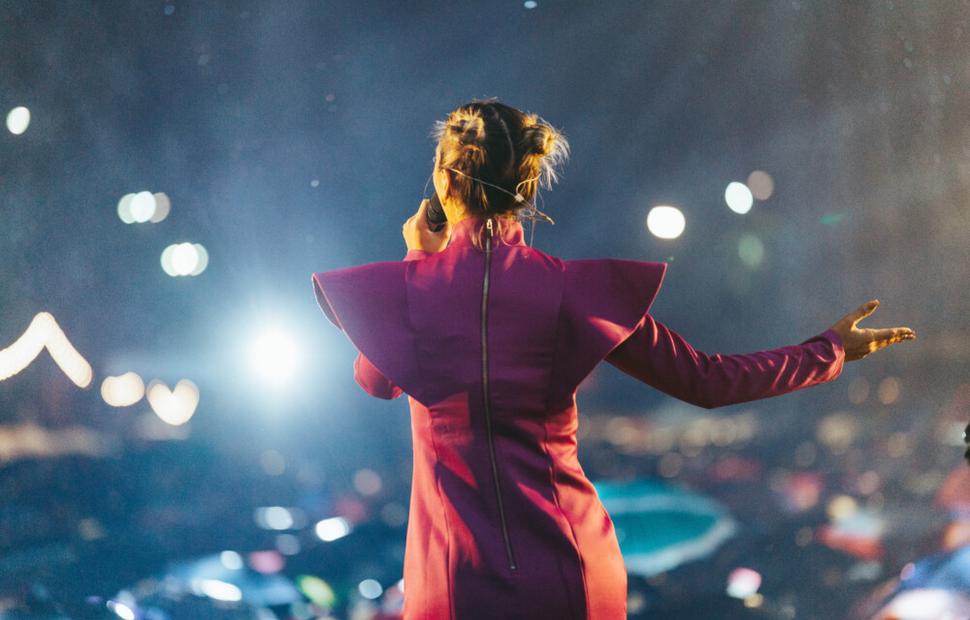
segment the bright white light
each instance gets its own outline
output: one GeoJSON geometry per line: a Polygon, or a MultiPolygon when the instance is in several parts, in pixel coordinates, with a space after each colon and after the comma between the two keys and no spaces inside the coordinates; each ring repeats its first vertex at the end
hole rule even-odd
{"type": "Polygon", "coordinates": [[[130,203],[131,215],[135,222],[141,223],[148,222],[154,214],[156,209],[156,203],[154,195],[150,192],[146,191],[136,193],[130,203]]]}
{"type": "Polygon", "coordinates": [[[229,570],[241,570],[244,566],[242,557],[238,552],[227,550],[220,553],[220,561],[225,568],[229,570]]]}
{"type": "Polygon", "coordinates": [[[336,517],[325,519],[317,523],[315,527],[315,534],[322,540],[328,542],[334,541],[349,534],[351,530],[350,524],[344,517],[336,517]]]}
{"type": "Polygon", "coordinates": [[[199,261],[199,254],[194,244],[186,242],[176,245],[171,258],[173,268],[177,275],[189,275],[198,267],[199,261]]]}
{"type": "Polygon", "coordinates": [[[27,107],[19,106],[10,110],[6,118],[6,124],[9,131],[15,135],[19,135],[25,132],[30,122],[30,113],[27,107]]]}
{"type": "Polygon", "coordinates": [[[124,223],[129,224],[135,223],[135,220],[132,214],[131,208],[131,204],[135,196],[134,192],[126,194],[119,200],[117,208],[118,216],[124,223]]]}
{"type": "Polygon", "coordinates": [[[160,258],[160,262],[163,269],[169,276],[196,276],[203,272],[208,264],[208,253],[202,244],[187,242],[168,245],[163,251],[160,258]]]}
{"type": "Polygon", "coordinates": [[[238,587],[230,583],[213,579],[208,579],[201,582],[200,587],[203,594],[213,599],[224,601],[240,601],[242,598],[242,592],[238,587]]]}
{"type": "Polygon", "coordinates": [[[108,601],[107,606],[116,615],[124,620],[135,620],[135,614],[133,610],[123,603],[115,601],[108,601]]]}
{"type": "Polygon", "coordinates": [[[47,312],[39,312],[33,319],[25,332],[13,343],[0,351],[0,381],[4,380],[26,368],[39,355],[45,346],[48,352],[64,373],[79,387],[86,388],[93,379],[93,371],[90,365],[71,344],[52,315],[47,312]]]}
{"type": "Polygon", "coordinates": [[[527,9],[532,9],[536,8],[538,3],[534,0],[526,0],[524,3],[524,7],[527,9]]]}
{"type": "Polygon", "coordinates": [[[141,377],[135,373],[130,371],[120,376],[107,376],[101,384],[101,395],[107,404],[114,407],[124,407],[132,405],[141,400],[145,392],[145,386],[141,377]]]}
{"type": "Polygon", "coordinates": [[[206,268],[208,264],[208,253],[203,245],[196,243],[192,245],[195,249],[197,258],[197,264],[195,269],[187,275],[196,276],[202,273],[206,268]]]}
{"type": "Polygon", "coordinates": [[[358,585],[358,589],[361,595],[368,599],[377,599],[383,593],[383,589],[379,582],[373,579],[365,579],[358,585]]]}
{"type": "Polygon", "coordinates": [[[178,275],[175,270],[172,261],[172,256],[176,246],[174,244],[166,247],[161,254],[160,261],[162,267],[166,274],[174,277],[178,275]]]}
{"type": "Polygon", "coordinates": [[[649,212],[647,218],[647,228],[651,233],[660,238],[667,239],[671,239],[679,237],[685,229],[686,222],[683,213],[675,207],[669,206],[655,206],[649,212]]]}
{"type": "Polygon", "coordinates": [[[249,354],[250,367],[258,378],[273,386],[282,386],[294,375],[299,363],[300,352],[296,341],[289,333],[277,328],[269,328],[257,336],[251,346],[249,354]]]}
{"type": "Polygon", "coordinates": [[[877,618],[903,618],[907,620],[955,620],[968,617],[970,613],[970,599],[965,594],[939,589],[920,588],[903,591],[896,595],[878,614],[877,618]]]}
{"type": "Polygon", "coordinates": [[[729,208],[736,213],[740,214],[744,214],[750,211],[753,203],[753,196],[750,190],[745,184],[738,182],[730,182],[727,187],[724,194],[725,200],[729,208]]]}
{"type": "Polygon", "coordinates": [[[146,390],[146,397],[153,411],[164,422],[173,426],[179,426],[189,421],[196,411],[199,399],[199,392],[197,386],[189,380],[183,379],[176,384],[175,390],[171,390],[163,383],[157,380],[151,381],[146,390]]]}

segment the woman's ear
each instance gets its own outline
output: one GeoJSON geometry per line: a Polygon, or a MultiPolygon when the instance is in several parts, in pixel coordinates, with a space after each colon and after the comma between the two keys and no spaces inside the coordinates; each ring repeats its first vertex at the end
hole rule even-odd
{"type": "Polygon", "coordinates": [[[448,195],[451,183],[452,183],[452,175],[451,171],[446,169],[442,168],[442,188],[445,195],[448,195]]]}
{"type": "Polygon", "coordinates": [[[450,184],[450,177],[445,169],[436,166],[433,171],[433,184],[440,197],[447,195],[450,184]]]}

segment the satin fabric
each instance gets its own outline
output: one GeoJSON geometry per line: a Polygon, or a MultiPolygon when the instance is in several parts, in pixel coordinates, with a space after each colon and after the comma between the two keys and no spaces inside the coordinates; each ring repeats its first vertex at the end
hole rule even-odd
{"type": "Polygon", "coordinates": [[[311,278],[318,303],[329,320],[344,332],[359,351],[354,364],[354,379],[369,394],[386,400],[408,394],[414,463],[404,566],[405,619],[538,618],[616,620],[626,618],[627,577],[613,525],[577,458],[577,386],[604,359],[639,380],[684,401],[708,408],[773,396],[832,380],[840,375],[845,357],[839,336],[830,329],[797,345],[747,354],[729,355],[701,353],[648,313],[663,280],[667,263],[613,259],[562,260],[525,245],[521,223],[503,219],[493,238],[487,315],[488,384],[495,464],[515,570],[511,568],[503,533],[487,439],[482,380],[481,305],[485,263],[483,218],[466,218],[453,225],[451,240],[442,252],[409,251],[403,261],[388,261],[313,273],[311,278]]]}

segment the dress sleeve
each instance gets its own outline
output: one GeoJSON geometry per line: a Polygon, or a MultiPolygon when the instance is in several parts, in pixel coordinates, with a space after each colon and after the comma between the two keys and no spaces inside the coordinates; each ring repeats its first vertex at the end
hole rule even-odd
{"type": "MultiPolygon", "coordinates": [[[[353,365],[355,382],[366,392],[375,397],[388,400],[397,398],[403,394],[403,390],[384,375],[362,352],[358,352],[353,365]]],[[[403,261],[421,260],[427,257],[431,253],[421,250],[414,249],[407,251],[403,261]]]]}
{"type": "Polygon", "coordinates": [[[709,409],[783,394],[833,380],[841,374],[845,356],[842,340],[836,332],[830,329],[799,344],[747,354],[706,354],[695,349],[680,335],[647,314],[634,332],[608,355],[607,361],[627,374],[657,389],[686,402],[709,409]]]}

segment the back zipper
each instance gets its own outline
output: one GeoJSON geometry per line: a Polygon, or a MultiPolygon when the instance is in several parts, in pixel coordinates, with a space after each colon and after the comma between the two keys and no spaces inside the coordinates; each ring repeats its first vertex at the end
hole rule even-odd
{"type": "Polygon", "coordinates": [[[487,437],[496,496],[500,517],[505,546],[510,570],[515,571],[517,567],[513,554],[504,510],[493,441],[488,386],[487,329],[487,303],[491,258],[491,246],[493,235],[493,223],[492,218],[488,218],[486,224],[488,235],[486,246],[485,267],[483,286],[481,316],[482,372],[482,379],[487,437]]]}

